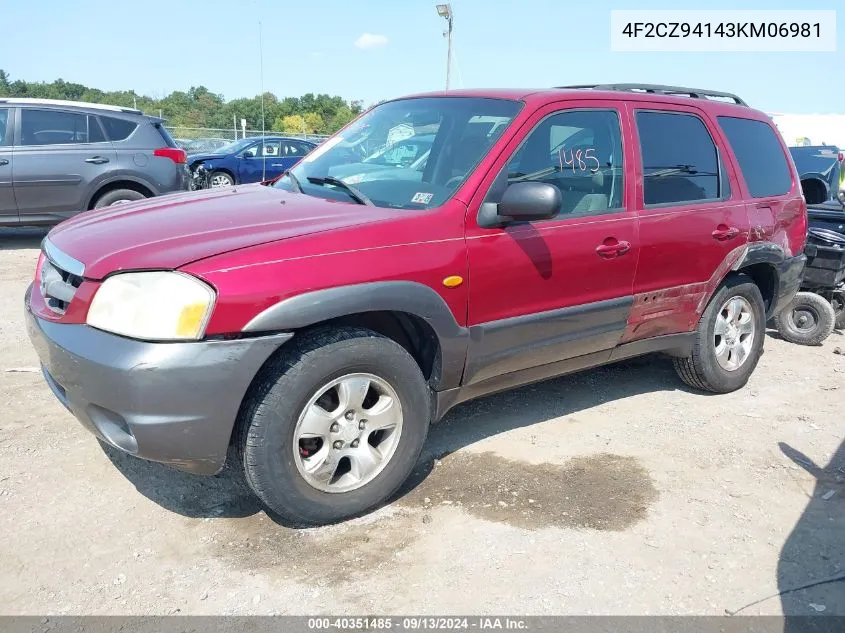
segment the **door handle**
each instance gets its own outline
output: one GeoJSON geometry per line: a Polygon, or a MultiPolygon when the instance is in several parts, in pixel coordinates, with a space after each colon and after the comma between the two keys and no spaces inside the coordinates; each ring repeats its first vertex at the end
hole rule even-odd
{"type": "Polygon", "coordinates": [[[97,156],[86,159],[85,160],[86,163],[97,164],[101,164],[110,162],[109,161],[109,159],[101,156],[97,156]]]}
{"type": "Polygon", "coordinates": [[[717,240],[726,240],[735,238],[739,234],[739,230],[735,227],[729,227],[725,225],[721,224],[712,232],[712,236],[717,240]]]}
{"type": "Polygon", "coordinates": [[[622,241],[612,244],[604,243],[596,247],[595,252],[601,257],[610,258],[626,254],[630,249],[630,243],[626,241],[622,241]]]}
{"type": "Polygon", "coordinates": [[[278,163],[272,163],[271,166],[274,167],[282,167],[285,165],[278,163]]]}
{"type": "Polygon", "coordinates": [[[3,166],[9,164],[9,160],[7,159],[0,159],[0,166],[3,166]]]}

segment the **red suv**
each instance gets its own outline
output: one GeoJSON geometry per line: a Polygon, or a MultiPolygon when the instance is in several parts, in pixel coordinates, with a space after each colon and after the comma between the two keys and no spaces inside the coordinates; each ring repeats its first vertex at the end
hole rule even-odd
{"type": "Polygon", "coordinates": [[[128,453],[200,474],[218,473],[232,444],[252,489],[268,508],[295,525],[318,525],[364,513],[386,501],[407,478],[420,454],[430,425],[460,401],[653,351],[671,355],[682,380],[696,389],[725,394],[745,386],[762,353],[767,319],[791,301],[803,273],[807,210],[793,162],[771,119],[731,94],[664,86],[627,84],[528,90],[452,91],[390,100],[367,111],[274,182],[179,194],[84,213],[55,227],[44,241],[34,281],[25,296],[29,332],[54,395],[101,440],[128,453]],[[427,139],[418,156],[387,165],[364,159],[416,135],[427,139]]]}

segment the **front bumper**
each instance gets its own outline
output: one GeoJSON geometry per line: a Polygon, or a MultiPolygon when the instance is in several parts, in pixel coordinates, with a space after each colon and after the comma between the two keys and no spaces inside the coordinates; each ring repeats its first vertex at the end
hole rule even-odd
{"type": "Polygon", "coordinates": [[[770,309],[770,313],[766,316],[770,318],[785,309],[795,296],[800,289],[804,270],[808,258],[803,253],[783,261],[778,267],[778,286],[775,290],[776,293],[770,309]]]}
{"type": "Polygon", "coordinates": [[[273,352],[294,335],[289,333],[244,339],[177,343],[154,343],[138,341],[111,334],[80,324],[61,324],[41,319],[32,313],[30,306],[31,285],[25,296],[27,331],[40,360],[45,380],[57,398],[86,428],[102,440],[125,452],[148,460],[166,463],[191,473],[209,475],[219,472],[224,466],[231,433],[242,401],[256,373],[273,352]]]}

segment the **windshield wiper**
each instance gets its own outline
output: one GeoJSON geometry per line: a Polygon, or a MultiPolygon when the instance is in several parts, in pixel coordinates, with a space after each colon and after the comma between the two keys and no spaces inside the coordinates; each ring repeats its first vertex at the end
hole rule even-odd
{"type": "Polygon", "coordinates": [[[320,185],[329,184],[334,185],[345,190],[354,200],[360,204],[371,206],[375,206],[373,202],[357,189],[351,186],[339,179],[327,176],[325,177],[314,177],[310,176],[306,179],[312,183],[320,185]]]}
{"type": "Polygon", "coordinates": [[[299,180],[290,170],[284,173],[289,179],[292,185],[293,191],[297,193],[302,193],[302,189],[299,180]]]}

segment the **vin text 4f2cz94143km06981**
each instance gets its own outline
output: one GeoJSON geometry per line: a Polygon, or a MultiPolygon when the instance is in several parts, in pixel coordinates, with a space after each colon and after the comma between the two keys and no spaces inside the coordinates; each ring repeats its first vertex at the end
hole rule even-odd
{"type": "Polygon", "coordinates": [[[224,187],[89,211],[60,224],[47,235],[25,303],[30,337],[40,357],[48,386],[75,417],[103,441],[127,453],[199,474],[214,474],[223,467],[230,446],[254,493],[275,513],[298,525],[326,524],[366,512],[385,502],[410,475],[431,425],[459,401],[649,352],[671,355],[681,379],[696,389],[725,394],[744,386],[762,354],[766,321],[793,299],[803,270],[808,215],[793,162],[771,119],[733,95],[674,87],[615,84],[539,90],[450,91],[395,99],[372,108],[271,183],[224,187]],[[425,137],[425,154],[373,169],[363,159],[416,136],[425,137]]]}

